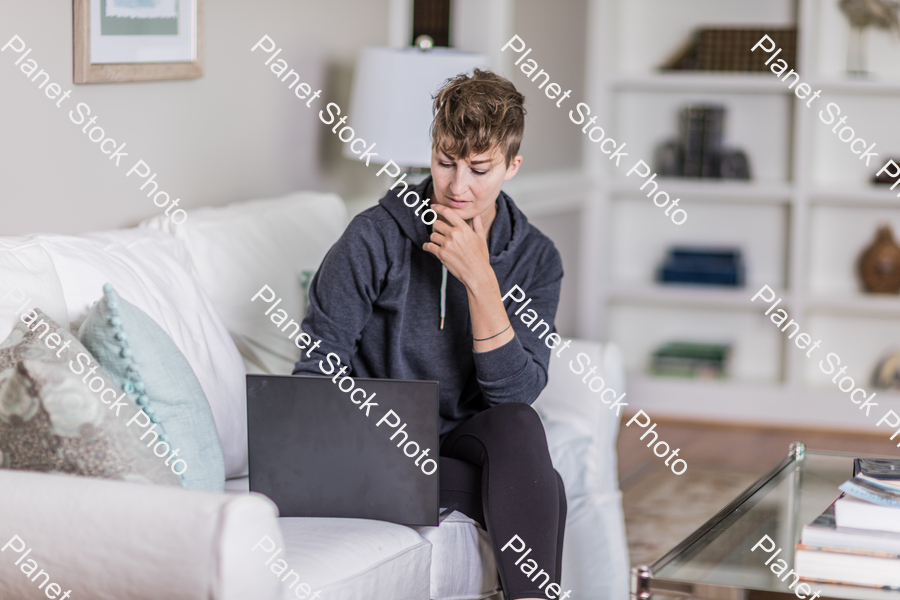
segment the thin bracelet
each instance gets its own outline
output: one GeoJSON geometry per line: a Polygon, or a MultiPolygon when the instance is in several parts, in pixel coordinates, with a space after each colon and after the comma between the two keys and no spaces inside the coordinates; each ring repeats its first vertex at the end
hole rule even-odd
{"type": "Polygon", "coordinates": [[[511,326],[511,322],[505,329],[498,333],[494,335],[487,338],[479,339],[477,339],[473,337],[473,341],[479,342],[480,341],[486,341],[494,338],[500,335],[510,328],[511,326]]]}

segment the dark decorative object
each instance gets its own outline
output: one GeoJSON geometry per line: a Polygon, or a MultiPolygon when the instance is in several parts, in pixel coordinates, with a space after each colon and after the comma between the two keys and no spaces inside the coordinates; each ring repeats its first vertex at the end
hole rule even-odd
{"type": "Polygon", "coordinates": [[[722,28],[703,28],[696,31],[690,40],[671,57],[660,69],[665,70],[735,71],[742,72],[755,72],[769,70],[765,63],[767,57],[764,53],[750,52],[750,48],[766,34],[774,40],[777,47],[784,49],[781,56],[790,66],[795,63],[797,28],[765,29],[722,28]]]}
{"type": "MultiPolygon", "coordinates": [[[[895,184],[899,179],[900,181],[900,176],[893,177],[886,172],[883,172],[879,175],[872,175],[872,183],[882,185],[891,185],[895,184]]],[[[900,158],[895,157],[890,159],[896,164],[900,164],[900,158]]]]}
{"type": "Polygon", "coordinates": [[[734,150],[726,150],[722,148],[722,143],[724,131],[725,107],[718,105],[689,105],[681,109],[679,116],[679,136],[677,140],[665,142],[656,150],[656,172],[661,176],[672,176],[714,178],[749,179],[750,175],[749,162],[745,153],[734,150]]]}
{"type": "Polygon", "coordinates": [[[900,4],[897,0],[839,0],[839,7],[851,24],[851,37],[848,48],[847,70],[850,75],[867,75],[866,37],[867,27],[874,26],[881,29],[890,29],[900,34],[900,22],[897,15],[900,4]]]}
{"type": "Polygon", "coordinates": [[[685,177],[718,177],[718,160],[722,142],[725,107],[713,105],[690,105],[681,110],[679,121],[679,136],[684,148],[684,159],[683,172],[685,177]]]}
{"type": "Polygon", "coordinates": [[[413,28],[412,39],[414,46],[418,37],[422,35],[428,35],[433,41],[433,46],[448,47],[450,36],[450,0],[414,0],[413,7],[413,28]]]}
{"type": "Polygon", "coordinates": [[[684,148],[678,141],[670,141],[662,144],[657,148],[655,155],[656,172],[662,177],[680,177],[684,176],[683,166],[684,164],[684,148]]]}
{"type": "Polygon", "coordinates": [[[900,290],[900,246],[898,246],[888,225],[882,225],[878,229],[875,240],[861,255],[858,263],[859,271],[865,290],[870,293],[897,294],[900,290]]]}
{"type": "Polygon", "coordinates": [[[708,285],[721,285],[735,287],[744,286],[744,268],[740,248],[711,248],[675,247],[670,249],[666,258],[658,273],[658,280],[663,283],[682,283],[708,285]]]}
{"type": "Polygon", "coordinates": [[[746,154],[740,150],[729,150],[722,152],[720,157],[719,174],[722,179],[740,179],[747,180],[751,178],[749,160],[746,154]]]}
{"type": "Polygon", "coordinates": [[[900,352],[893,351],[880,360],[874,371],[872,378],[872,386],[878,389],[887,389],[900,390],[900,352]]]}

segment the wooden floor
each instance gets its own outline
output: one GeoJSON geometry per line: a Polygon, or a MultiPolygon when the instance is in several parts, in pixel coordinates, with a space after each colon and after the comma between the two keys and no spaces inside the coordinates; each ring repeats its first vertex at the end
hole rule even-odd
{"type": "MultiPolygon", "coordinates": [[[[791,441],[802,441],[809,450],[827,450],[866,454],[874,454],[900,457],[900,448],[896,447],[897,440],[890,442],[890,434],[861,434],[832,432],[817,430],[785,429],[678,421],[656,420],[660,439],[666,441],[671,449],[680,448],[678,458],[684,458],[690,468],[731,468],[763,474],[787,454],[791,441]]],[[[623,416],[617,443],[620,488],[624,491],[654,471],[669,468],[664,465],[664,458],[657,458],[646,444],[653,436],[647,436],[643,442],[639,439],[645,430],[623,427],[631,415],[623,416]]]]}

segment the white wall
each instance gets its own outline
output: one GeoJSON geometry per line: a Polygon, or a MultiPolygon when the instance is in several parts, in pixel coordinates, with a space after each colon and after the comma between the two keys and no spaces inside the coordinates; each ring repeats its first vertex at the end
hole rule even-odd
{"type": "MultiPolygon", "coordinates": [[[[515,34],[519,35],[533,50],[520,65],[512,67],[512,81],[526,99],[526,127],[521,150],[524,158],[520,174],[525,175],[555,170],[578,168],[582,159],[582,132],[569,119],[568,112],[585,99],[585,68],[587,5],[586,0],[567,0],[564,5],[540,0],[516,0],[513,24],[515,34]],[[571,96],[556,106],[559,101],[548,98],[538,85],[546,79],[543,75],[534,83],[520,70],[528,59],[533,59],[539,66],[533,77],[542,69],[550,74],[550,83],[557,83],[563,91],[572,90],[571,96]]],[[[514,63],[519,54],[510,58],[514,63]]]]}
{"type": "Polygon", "coordinates": [[[555,320],[556,329],[563,337],[575,337],[577,333],[577,304],[579,262],[579,229],[580,213],[576,211],[550,215],[541,215],[529,219],[531,223],[551,239],[559,252],[562,260],[564,272],[559,303],[555,320]]]}
{"type": "Polygon", "coordinates": [[[0,146],[0,236],[39,232],[72,233],[128,226],[160,212],[140,191],[137,176],[126,179],[125,173],[140,157],[154,169],[162,189],[181,198],[181,207],[195,207],[279,194],[300,188],[334,190],[347,198],[381,190],[372,170],[341,157],[329,130],[318,121],[317,112],[304,106],[264,65],[265,57],[249,49],[266,33],[285,49],[280,55],[316,89],[323,88],[320,107],[330,100],[348,106],[350,76],[358,47],[388,44],[388,0],[333,0],[326,3],[303,0],[268,0],[264,2],[206,1],[206,74],[198,80],[72,85],[72,0],[45,0],[41,2],[3,2],[0,21],[0,47],[17,33],[33,50],[29,55],[65,89],[74,91],[59,109],[21,72],[10,49],[0,54],[0,102],[3,142],[0,146]],[[111,138],[125,143],[129,155],[117,169],[67,116],[79,101],[87,103],[111,138]]]}
{"type": "MultiPolygon", "coordinates": [[[[526,127],[521,150],[524,160],[517,178],[551,176],[555,172],[573,172],[580,167],[582,159],[582,133],[569,119],[568,111],[585,99],[585,62],[587,38],[587,0],[568,0],[564,3],[535,0],[513,0],[512,34],[517,34],[533,49],[527,58],[533,58],[550,76],[550,82],[558,83],[563,91],[572,89],[572,95],[558,106],[538,86],[544,79],[543,75],[537,82],[532,82],[519,68],[513,64],[518,56],[509,57],[511,79],[526,99],[526,127]]],[[[545,191],[539,209],[529,214],[529,207],[525,211],[531,222],[552,240],[561,254],[565,274],[556,319],[557,330],[564,336],[574,336],[577,332],[577,301],[580,283],[578,279],[580,246],[580,212],[567,209],[548,208],[559,200],[559,191],[552,188],[545,191]]],[[[532,197],[528,206],[534,206],[532,197]]]]}

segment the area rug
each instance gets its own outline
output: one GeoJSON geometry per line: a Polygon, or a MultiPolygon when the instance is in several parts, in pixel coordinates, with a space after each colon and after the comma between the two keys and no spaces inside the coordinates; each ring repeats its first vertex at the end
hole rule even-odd
{"type": "Polygon", "coordinates": [[[760,474],[717,468],[696,467],[677,477],[669,469],[651,472],[623,492],[623,505],[631,566],[651,564],[687,537],[754,482],[760,474]]]}

